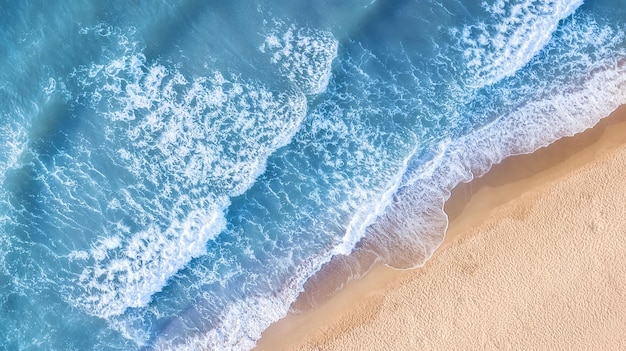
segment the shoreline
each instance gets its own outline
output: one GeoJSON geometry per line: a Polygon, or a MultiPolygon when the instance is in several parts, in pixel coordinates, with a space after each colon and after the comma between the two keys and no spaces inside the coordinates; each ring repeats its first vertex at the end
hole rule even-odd
{"type": "MultiPolygon", "coordinates": [[[[626,148],[626,105],[623,105],[610,115],[591,128],[574,136],[563,138],[530,154],[511,156],[482,176],[469,182],[457,185],[453,190],[450,198],[445,204],[445,210],[450,219],[448,230],[444,241],[424,267],[406,271],[395,270],[377,263],[364,277],[349,282],[338,292],[315,307],[297,315],[290,313],[265,330],[255,350],[307,349],[326,345],[331,340],[338,339],[365,324],[384,317],[382,310],[388,299],[386,295],[392,294],[431,273],[432,265],[441,265],[441,256],[450,252],[463,252],[465,242],[480,236],[476,232],[480,229],[497,226],[499,212],[527,207],[521,214],[531,211],[533,207],[526,198],[545,192],[547,187],[561,184],[581,170],[591,167],[600,159],[608,157],[622,148],[626,148]]],[[[390,336],[395,331],[389,330],[390,336]]]]}

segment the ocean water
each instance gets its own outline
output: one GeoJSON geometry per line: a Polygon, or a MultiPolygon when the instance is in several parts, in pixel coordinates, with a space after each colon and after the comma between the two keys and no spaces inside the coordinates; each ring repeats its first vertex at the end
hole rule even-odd
{"type": "Polygon", "coordinates": [[[454,185],[471,180],[510,155],[531,152],[562,137],[584,131],[626,101],[626,0],[485,0],[211,1],[122,1],[0,1],[0,329],[0,350],[243,350],[252,348],[264,329],[285,314],[309,279],[333,258],[345,258],[345,271],[355,270],[349,258],[360,253],[398,269],[422,265],[442,241],[448,222],[442,207],[454,185]]]}

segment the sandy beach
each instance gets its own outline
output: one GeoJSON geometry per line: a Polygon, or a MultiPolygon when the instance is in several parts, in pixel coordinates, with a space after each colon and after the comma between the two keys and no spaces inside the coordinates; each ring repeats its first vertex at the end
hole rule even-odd
{"type": "Polygon", "coordinates": [[[626,106],[622,107],[595,127],[573,137],[565,138],[532,154],[511,157],[482,177],[456,188],[445,207],[451,221],[445,242],[424,267],[409,271],[398,271],[379,265],[361,279],[350,283],[340,292],[322,304],[300,315],[291,314],[270,326],[258,343],[257,350],[483,350],[509,349],[520,350],[626,350],[626,197],[626,106]]]}

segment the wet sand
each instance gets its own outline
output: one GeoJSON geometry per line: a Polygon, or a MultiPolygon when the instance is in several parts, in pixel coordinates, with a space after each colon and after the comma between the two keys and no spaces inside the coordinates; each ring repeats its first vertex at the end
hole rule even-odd
{"type": "Polygon", "coordinates": [[[451,221],[445,242],[423,268],[407,271],[397,271],[381,265],[376,266],[363,278],[349,283],[344,289],[320,305],[300,315],[291,314],[270,326],[258,343],[257,350],[413,350],[530,349],[543,350],[566,349],[626,349],[626,212],[626,106],[585,132],[559,141],[532,154],[514,156],[495,166],[484,176],[456,187],[445,207],[451,221]]]}

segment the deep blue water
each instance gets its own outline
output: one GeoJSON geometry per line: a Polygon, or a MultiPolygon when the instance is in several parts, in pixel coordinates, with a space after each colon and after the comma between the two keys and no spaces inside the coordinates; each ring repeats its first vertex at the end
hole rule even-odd
{"type": "Polygon", "coordinates": [[[441,208],[452,186],[481,174],[508,155],[531,152],[555,140],[590,127],[626,101],[626,1],[530,0],[320,1],[152,1],[141,4],[125,1],[0,1],[0,348],[8,350],[88,350],[249,349],[268,325],[285,314],[307,280],[332,258],[358,251],[394,267],[407,268],[422,265],[441,242],[448,222],[441,208]]]}

